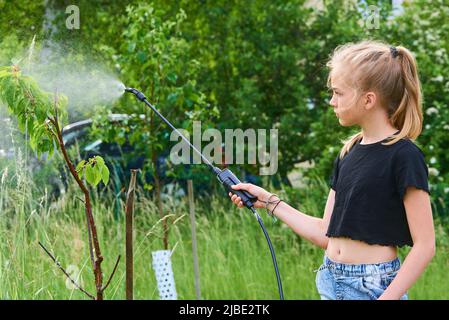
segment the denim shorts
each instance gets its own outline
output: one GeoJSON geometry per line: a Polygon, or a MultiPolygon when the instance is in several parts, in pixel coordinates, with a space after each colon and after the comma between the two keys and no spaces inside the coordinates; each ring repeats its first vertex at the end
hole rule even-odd
{"type": "MultiPolygon", "coordinates": [[[[325,255],[322,264],[318,270],[315,270],[316,274],[316,286],[322,300],[377,300],[391,283],[395,277],[401,265],[399,258],[387,262],[375,264],[346,264],[333,262],[325,255]]],[[[406,292],[401,298],[401,300],[408,300],[408,296],[406,292]]]]}

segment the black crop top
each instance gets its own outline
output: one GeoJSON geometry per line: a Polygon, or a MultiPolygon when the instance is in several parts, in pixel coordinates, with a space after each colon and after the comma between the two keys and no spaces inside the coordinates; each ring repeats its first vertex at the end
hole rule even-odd
{"type": "Polygon", "coordinates": [[[348,237],[354,240],[359,240],[370,244],[389,245],[396,246],[413,245],[403,202],[403,198],[407,187],[412,186],[424,190],[430,194],[428,186],[428,169],[422,152],[410,139],[402,139],[389,146],[382,145],[388,138],[378,142],[369,144],[360,144],[360,140],[354,144],[347,154],[340,160],[338,154],[335,160],[333,173],[329,182],[332,189],[336,190],[334,206],[326,236],[331,237],[348,237]]]}

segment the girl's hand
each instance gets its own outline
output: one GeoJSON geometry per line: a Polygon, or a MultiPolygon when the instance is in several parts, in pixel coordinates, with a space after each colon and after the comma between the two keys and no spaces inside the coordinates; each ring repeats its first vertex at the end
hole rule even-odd
{"type": "MultiPolygon", "coordinates": [[[[256,208],[265,208],[265,202],[261,202],[263,201],[267,201],[271,194],[269,192],[262,188],[250,183],[240,183],[231,187],[235,190],[244,190],[250,193],[259,199],[254,204],[255,209],[256,208]]],[[[244,207],[243,202],[242,204],[241,198],[236,195],[229,192],[229,195],[232,201],[240,208],[244,207]]],[[[276,200],[278,198],[273,196],[274,197],[271,197],[270,201],[276,200]]]]}

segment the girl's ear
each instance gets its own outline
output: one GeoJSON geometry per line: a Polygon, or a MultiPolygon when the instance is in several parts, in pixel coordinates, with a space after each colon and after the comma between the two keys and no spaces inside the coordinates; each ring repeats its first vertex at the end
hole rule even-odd
{"type": "Polygon", "coordinates": [[[376,94],[373,92],[367,92],[365,95],[365,107],[368,111],[369,110],[374,107],[375,103],[376,105],[377,98],[376,94]]]}

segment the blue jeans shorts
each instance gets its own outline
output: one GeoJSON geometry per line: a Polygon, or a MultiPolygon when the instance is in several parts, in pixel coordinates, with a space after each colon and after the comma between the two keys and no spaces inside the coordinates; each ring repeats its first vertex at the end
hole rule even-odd
{"type": "MultiPolygon", "coordinates": [[[[322,264],[318,270],[315,270],[316,274],[316,286],[322,300],[377,300],[391,283],[395,277],[400,267],[400,260],[397,258],[391,261],[377,264],[346,264],[333,262],[325,255],[322,264]]],[[[401,296],[401,300],[408,300],[408,295],[401,296]]]]}

